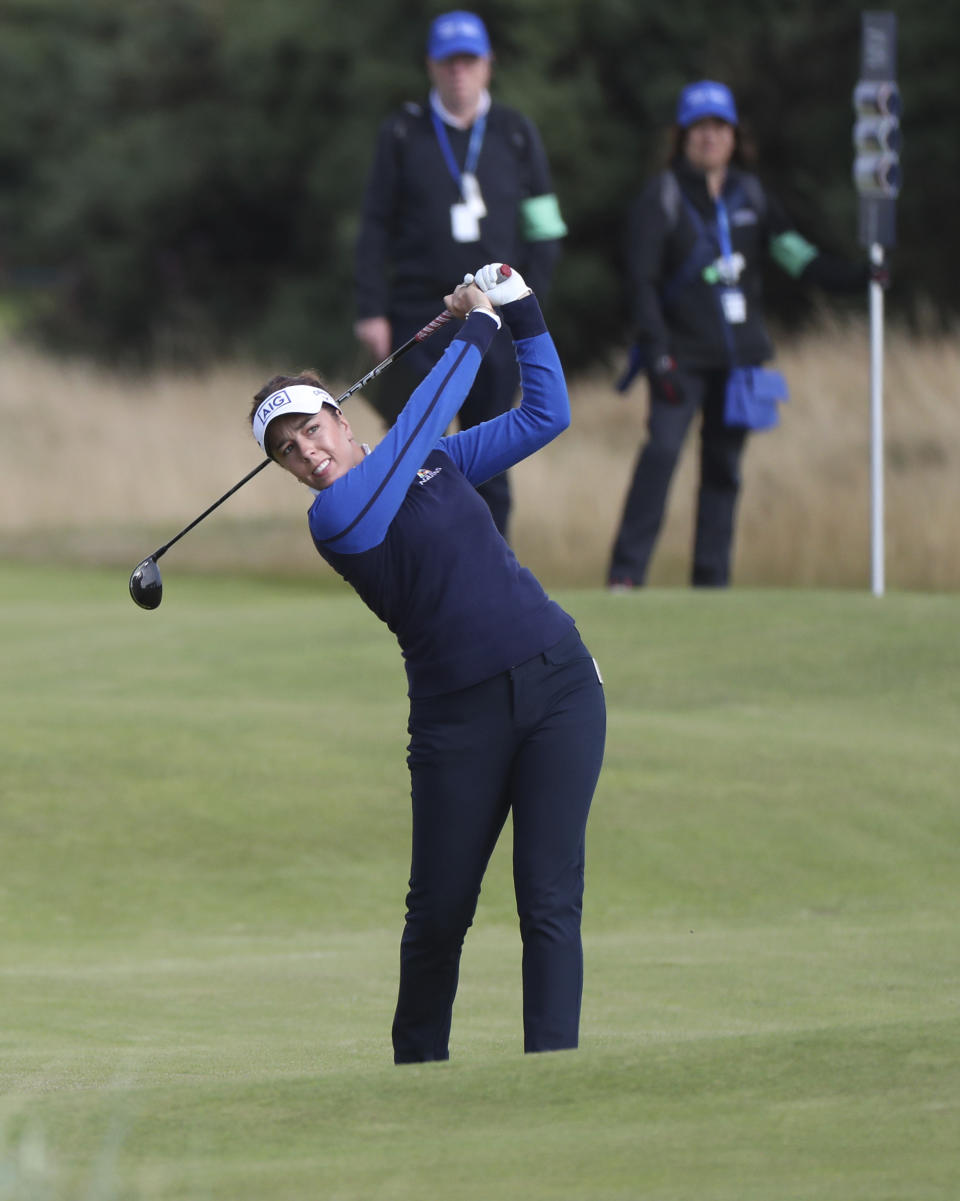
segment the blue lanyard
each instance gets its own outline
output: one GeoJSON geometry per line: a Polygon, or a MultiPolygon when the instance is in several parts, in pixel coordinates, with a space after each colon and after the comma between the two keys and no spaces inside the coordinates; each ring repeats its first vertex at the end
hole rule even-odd
{"type": "Polygon", "coordinates": [[[715,202],[717,218],[717,229],[719,238],[721,253],[724,259],[732,259],[733,251],[728,212],[722,196],[718,196],[715,202]]]}
{"type": "MultiPolygon", "coordinates": [[[[727,261],[732,259],[733,251],[728,212],[722,195],[717,197],[715,204],[717,216],[717,228],[722,256],[727,261]]],[[[736,358],[736,352],[734,339],[726,313],[721,303],[722,327],[732,368],[735,364],[736,358]]],[[[719,301],[719,292],[714,292],[719,301]]]]}
{"type": "Polygon", "coordinates": [[[479,159],[485,132],[486,114],[479,116],[472,127],[463,173],[459,169],[450,144],[445,125],[435,110],[431,106],[431,116],[437,139],[451,175],[458,189],[461,190],[462,174],[474,174],[479,159]]]}

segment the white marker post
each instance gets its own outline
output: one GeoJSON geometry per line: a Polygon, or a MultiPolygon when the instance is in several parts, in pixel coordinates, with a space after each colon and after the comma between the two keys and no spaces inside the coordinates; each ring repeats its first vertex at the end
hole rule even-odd
{"type": "MultiPolygon", "coordinates": [[[[885,249],[895,245],[895,205],[900,186],[900,96],[896,81],[896,16],[888,12],[863,12],[862,19],[861,76],[855,88],[853,102],[856,118],[853,134],[855,153],[853,176],[859,196],[859,241],[868,249],[872,266],[883,268],[885,249]]],[[[884,297],[880,283],[872,279],[869,285],[870,340],[871,582],[873,595],[882,596],[885,588],[884,505],[883,362],[884,297]]]]}
{"type": "MultiPolygon", "coordinates": [[[[871,585],[873,595],[881,597],[885,590],[884,489],[884,419],[883,402],[884,312],[883,289],[877,281],[871,281],[869,287],[870,343],[870,380],[871,528],[871,585]]],[[[875,242],[870,249],[871,262],[881,268],[884,261],[883,247],[875,242]]]]}

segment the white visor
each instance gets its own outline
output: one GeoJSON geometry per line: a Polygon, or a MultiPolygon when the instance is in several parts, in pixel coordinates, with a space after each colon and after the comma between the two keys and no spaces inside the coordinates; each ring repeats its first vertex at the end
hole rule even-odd
{"type": "Polygon", "coordinates": [[[260,405],[254,415],[252,424],[253,434],[262,450],[266,451],[265,440],[268,426],[277,417],[292,413],[311,414],[318,412],[323,405],[327,405],[340,414],[341,410],[335,399],[324,389],[308,385],[295,385],[273,392],[260,405]]]}

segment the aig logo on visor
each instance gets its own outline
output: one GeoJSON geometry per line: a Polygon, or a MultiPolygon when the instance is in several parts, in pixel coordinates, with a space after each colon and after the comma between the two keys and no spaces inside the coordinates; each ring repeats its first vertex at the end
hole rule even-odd
{"type": "Polygon", "coordinates": [[[268,416],[272,413],[290,403],[290,398],[286,391],[282,391],[270,395],[258,411],[257,418],[261,423],[265,423],[268,416]]]}
{"type": "MultiPolygon", "coordinates": [[[[288,391],[284,389],[270,395],[258,411],[257,418],[266,425],[268,418],[282,408],[290,404],[293,400],[288,391]]],[[[317,398],[317,410],[321,406],[328,395],[320,389],[312,389],[312,395],[317,398]]]]}

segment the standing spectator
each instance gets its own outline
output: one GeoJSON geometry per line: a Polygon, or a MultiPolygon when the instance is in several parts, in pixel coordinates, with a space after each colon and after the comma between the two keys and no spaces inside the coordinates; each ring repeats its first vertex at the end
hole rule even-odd
{"type": "Polygon", "coordinates": [[[761,269],[767,252],[788,275],[833,291],[852,291],[867,284],[871,268],[823,254],[793,229],[785,213],[756,176],[743,170],[738,116],[733,95],[723,83],[700,80],[681,91],[668,167],[647,184],[632,209],[628,241],[628,269],[634,310],[636,342],[628,371],[618,386],[624,392],[637,371],[646,370],[650,395],[648,437],[640,452],[613,549],[607,583],[612,590],[641,587],[661,527],[669,487],[688,428],[698,412],[702,413],[699,487],[692,575],[692,585],[722,587],[728,584],[741,458],[749,430],[776,423],[776,400],[786,398],[785,385],[776,373],[757,370],[774,353],[764,325],[761,269]],[[731,388],[746,381],[779,389],[758,397],[763,415],[759,421],[731,412],[731,388]]]}
{"type": "MultiPolygon", "coordinates": [[[[378,362],[433,318],[437,295],[443,295],[479,262],[504,260],[520,271],[541,298],[545,295],[566,230],[553,189],[546,155],[534,123],[518,112],[490,100],[492,53],[487,31],[479,16],[456,10],[437,17],[429,28],[426,66],[432,88],[425,104],[409,103],[388,118],[381,127],[364,198],[356,256],[357,336],[378,362]]],[[[514,403],[519,377],[512,344],[505,330],[500,332],[487,354],[459,417],[460,428],[476,425],[508,410],[514,403]]],[[[381,383],[374,402],[385,423],[391,426],[410,391],[443,352],[453,333],[448,329],[412,352],[381,383]]],[[[505,473],[479,486],[500,532],[506,535],[510,506],[509,484],[505,473]]]]}

